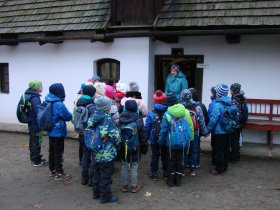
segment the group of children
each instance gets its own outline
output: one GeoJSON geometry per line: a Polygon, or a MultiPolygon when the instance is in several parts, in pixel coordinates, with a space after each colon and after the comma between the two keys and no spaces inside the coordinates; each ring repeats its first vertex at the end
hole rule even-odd
{"type": "MultiPolygon", "coordinates": [[[[99,76],[95,76],[80,87],[77,99],[74,103],[73,116],[79,107],[86,107],[88,119],[84,123],[84,129],[91,129],[99,133],[100,137],[104,143],[100,149],[92,151],[85,145],[83,130],[79,130],[79,160],[82,167],[82,173],[81,185],[90,184],[93,188],[93,199],[100,199],[100,203],[116,202],[118,198],[111,193],[112,176],[114,171],[114,160],[118,158],[121,160],[121,191],[135,193],[141,189],[138,180],[138,165],[141,155],[148,153],[148,140],[151,146],[150,178],[157,181],[159,173],[159,158],[162,163],[163,176],[169,187],[180,186],[187,169],[189,168],[191,176],[196,176],[196,171],[200,166],[200,136],[208,136],[211,132],[212,158],[213,166],[209,171],[216,176],[223,173],[228,169],[228,160],[235,162],[240,161],[239,144],[240,134],[242,130],[242,123],[231,133],[226,132],[222,129],[220,121],[225,109],[233,103],[240,108],[240,104],[245,102],[244,94],[240,91],[241,85],[237,83],[230,86],[232,98],[227,97],[229,89],[227,85],[221,83],[211,89],[212,94],[208,112],[204,105],[198,101],[198,91],[193,88],[182,90],[180,99],[173,93],[166,94],[159,90],[155,91],[153,97],[154,107],[149,113],[143,100],[137,83],[131,82],[128,86],[122,82],[113,85],[111,81],[106,84],[101,82],[99,76]]],[[[65,93],[62,83],[55,83],[49,87],[49,92],[45,98],[46,102],[52,102],[52,118],[55,123],[53,129],[48,132],[49,140],[49,176],[54,176],[55,180],[63,180],[70,179],[71,175],[64,173],[63,164],[64,139],[67,131],[65,122],[73,119],[71,114],[64,105],[65,93]]],[[[41,132],[36,123],[36,106],[41,103],[39,94],[42,90],[42,82],[32,80],[26,93],[35,95],[31,98],[32,108],[29,113],[32,118],[29,124],[30,142],[30,159],[35,166],[45,166],[46,162],[40,154],[40,144],[41,132]]]]}

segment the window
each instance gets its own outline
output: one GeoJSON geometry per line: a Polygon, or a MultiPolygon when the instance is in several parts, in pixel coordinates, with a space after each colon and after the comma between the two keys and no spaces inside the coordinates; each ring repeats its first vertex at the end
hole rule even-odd
{"type": "Polygon", "coordinates": [[[0,92],[3,93],[9,93],[9,74],[8,63],[0,63],[0,88],[1,86],[0,92]]]}
{"type": "Polygon", "coordinates": [[[120,63],[118,60],[112,59],[102,59],[97,61],[97,75],[100,76],[101,80],[101,81],[106,83],[108,80],[112,80],[114,82],[118,82],[120,78],[120,63]]]}

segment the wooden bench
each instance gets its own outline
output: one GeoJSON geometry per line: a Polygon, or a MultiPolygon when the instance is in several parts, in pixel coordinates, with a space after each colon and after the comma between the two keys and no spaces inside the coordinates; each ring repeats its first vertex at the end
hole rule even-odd
{"type": "Polygon", "coordinates": [[[267,145],[268,143],[270,149],[272,149],[273,141],[273,132],[276,131],[280,131],[280,100],[255,99],[247,99],[248,111],[249,118],[245,126],[245,128],[250,129],[263,130],[267,131],[267,145]]]}

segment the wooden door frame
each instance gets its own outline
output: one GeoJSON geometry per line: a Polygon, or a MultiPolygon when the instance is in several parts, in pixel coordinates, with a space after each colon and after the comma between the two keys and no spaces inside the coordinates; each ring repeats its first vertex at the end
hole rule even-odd
{"type": "MultiPolygon", "coordinates": [[[[200,63],[204,63],[204,55],[170,55],[166,55],[162,54],[164,55],[155,55],[155,67],[154,76],[155,80],[154,83],[154,87],[155,91],[157,89],[159,84],[158,83],[159,77],[160,59],[163,58],[173,60],[180,59],[193,60],[197,63],[196,64],[200,63]]],[[[202,77],[202,82],[201,87],[196,87],[196,89],[200,90],[199,98],[201,101],[202,94],[203,78],[203,74],[202,77]]],[[[199,70],[204,70],[201,68],[197,68],[197,67],[194,69],[199,70]]],[[[172,61],[171,62],[172,64],[172,61]]]]}

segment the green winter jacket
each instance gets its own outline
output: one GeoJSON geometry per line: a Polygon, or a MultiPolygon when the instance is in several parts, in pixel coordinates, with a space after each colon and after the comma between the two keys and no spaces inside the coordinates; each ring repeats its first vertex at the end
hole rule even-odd
{"type": "Polygon", "coordinates": [[[167,78],[165,92],[166,95],[172,93],[174,93],[176,95],[177,99],[180,99],[181,97],[181,91],[184,89],[188,89],[188,85],[186,77],[180,70],[177,75],[175,77],[170,74],[169,75],[167,78]]]}

